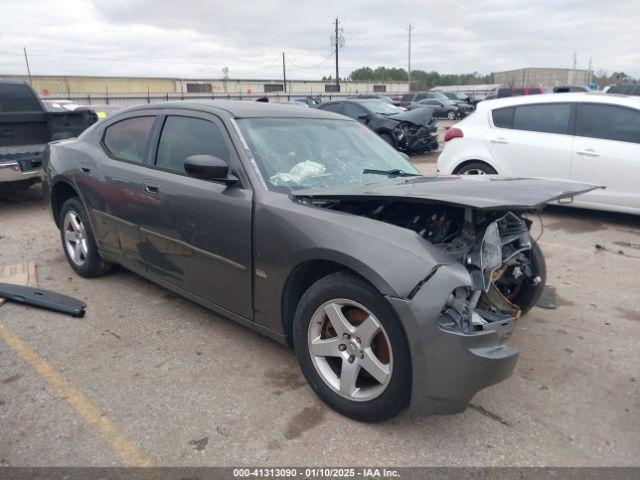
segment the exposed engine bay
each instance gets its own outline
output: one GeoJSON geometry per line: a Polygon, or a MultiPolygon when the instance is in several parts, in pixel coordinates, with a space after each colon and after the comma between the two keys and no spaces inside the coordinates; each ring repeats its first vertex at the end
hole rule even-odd
{"type": "MultiPolygon", "coordinates": [[[[512,323],[519,318],[523,310],[528,310],[533,305],[525,304],[538,297],[529,290],[543,287],[532,251],[535,247],[530,236],[531,220],[510,211],[500,210],[478,210],[470,208],[383,199],[367,200],[357,199],[313,199],[313,205],[378,220],[412,230],[437,247],[443,249],[466,267],[472,279],[472,288],[462,287],[452,292],[442,311],[440,322],[442,328],[468,333],[491,329],[507,334],[512,328],[512,323]]],[[[421,283],[428,282],[429,276],[421,283]]]]}

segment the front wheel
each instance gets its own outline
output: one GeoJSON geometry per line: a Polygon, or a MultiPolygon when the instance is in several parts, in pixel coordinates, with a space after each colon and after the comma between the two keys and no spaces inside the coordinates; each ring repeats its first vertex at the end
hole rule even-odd
{"type": "Polygon", "coordinates": [[[515,263],[509,267],[496,282],[496,285],[502,294],[512,303],[519,307],[523,315],[527,313],[536,305],[546,286],[546,264],[543,252],[538,244],[534,243],[531,249],[527,253],[523,255],[523,260],[515,263]]]}
{"type": "Polygon", "coordinates": [[[340,272],[324,277],[311,286],[301,299],[297,308],[294,323],[294,346],[302,372],[312,388],[325,403],[338,412],[353,419],[370,422],[380,421],[393,417],[409,404],[411,389],[411,364],[406,337],[395,312],[378,291],[364,280],[345,272],[340,272]]]}
{"type": "Polygon", "coordinates": [[[457,115],[458,114],[454,111],[450,110],[451,111],[448,111],[446,115],[447,119],[452,120],[456,119],[457,115]]]}

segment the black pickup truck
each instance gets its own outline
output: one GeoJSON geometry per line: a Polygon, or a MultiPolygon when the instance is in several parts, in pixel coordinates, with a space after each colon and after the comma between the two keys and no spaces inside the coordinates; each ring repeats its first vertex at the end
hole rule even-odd
{"type": "Polygon", "coordinates": [[[65,112],[48,112],[40,99],[30,85],[22,81],[8,80],[0,80],[0,187],[19,190],[28,188],[41,179],[42,156],[48,142],[62,139],[75,137],[97,120],[96,114],[89,110],[80,110],[65,112]]]}

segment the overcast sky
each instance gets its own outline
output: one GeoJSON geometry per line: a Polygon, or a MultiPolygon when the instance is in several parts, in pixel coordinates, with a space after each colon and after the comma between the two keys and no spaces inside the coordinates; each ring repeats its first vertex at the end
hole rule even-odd
{"type": "Polygon", "coordinates": [[[565,0],[517,1],[489,0],[435,2],[426,0],[402,1],[325,0],[312,2],[267,0],[232,1],[208,0],[0,0],[0,73],[26,73],[22,47],[27,47],[32,74],[60,74],[195,77],[222,77],[222,67],[229,66],[230,78],[281,78],[281,52],[286,51],[288,78],[313,79],[334,73],[334,59],[331,55],[330,40],[333,19],[339,15],[344,30],[345,46],[340,53],[341,77],[361,66],[407,66],[407,27],[410,21],[414,25],[412,66],[416,69],[455,73],[476,71],[482,73],[530,66],[571,67],[573,52],[577,52],[578,68],[586,68],[592,56],[594,70],[623,71],[638,78],[640,73],[640,1],[565,0]]]}

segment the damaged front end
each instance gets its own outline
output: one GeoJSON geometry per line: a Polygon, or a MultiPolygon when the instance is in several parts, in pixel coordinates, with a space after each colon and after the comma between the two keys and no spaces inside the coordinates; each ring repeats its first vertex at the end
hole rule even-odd
{"type": "MultiPolygon", "coordinates": [[[[534,246],[530,236],[531,220],[510,211],[496,210],[480,210],[451,206],[427,204],[397,200],[345,200],[314,200],[314,205],[370,218],[413,230],[436,247],[464,266],[470,278],[467,284],[458,286],[450,292],[441,309],[439,323],[441,328],[467,333],[491,329],[507,334],[521,314],[531,308],[531,300],[538,297],[526,289],[540,291],[544,287],[542,277],[531,253],[534,246]],[[519,304],[519,300],[528,300],[524,306],[519,304]]],[[[420,289],[425,287],[440,266],[436,266],[407,296],[412,299],[420,289]]]]}
{"type": "Polygon", "coordinates": [[[401,319],[409,342],[413,366],[413,387],[411,404],[414,411],[436,414],[448,414],[463,411],[476,392],[511,376],[519,352],[505,343],[523,312],[531,308],[531,304],[522,305],[518,303],[522,298],[530,302],[544,286],[544,274],[540,275],[532,251],[536,247],[530,236],[531,221],[517,213],[503,210],[481,210],[445,205],[429,204],[396,200],[317,200],[313,205],[367,217],[413,230],[436,248],[446,253],[451,262],[438,264],[404,297],[386,297],[401,319]]]}
{"type": "Polygon", "coordinates": [[[428,242],[425,253],[430,259],[429,268],[409,289],[385,295],[403,325],[411,356],[412,374],[411,407],[414,411],[433,414],[449,414],[463,411],[477,391],[508,378],[513,373],[519,352],[505,343],[520,317],[535,305],[545,285],[546,269],[542,252],[530,234],[532,222],[525,214],[541,210],[550,201],[571,197],[601,187],[557,180],[458,176],[445,177],[414,177],[377,184],[369,183],[296,191],[293,198],[306,204],[368,218],[411,230],[428,242]]]}
{"type": "Polygon", "coordinates": [[[439,320],[440,326],[445,329],[469,333],[486,330],[496,330],[501,336],[508,335],[513,328],[513,322],[519,318],[523,311],[527,311],[533,306],[531,302],[538,297],[544,286],[540,273],[541,266],[536,264],[531,253],[533,246],[530,234],[530,221],[513,213],[475,212],[469,208],[465,209],[462,231],[449,242],[439,245],[468,269],[471,279],[471,285],[457,288],[450,294],[439,320]],[[524,292],[523,289],[535,289],[535,292],[524,292]],[[525,304],[520,304],[519,299],[527,300],[525,304]]]}
{"type": "Polygon", "coordinates": [[[405,121],[400,122],[393,128],[392,133],[394,140],[397,149],[406,153],[422,153],[428,151],[432,151],[438,149],[437,132],[437,121],[435,117],[432,117],[430,122],[425,125],[417,124],[405,121]]]}

